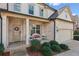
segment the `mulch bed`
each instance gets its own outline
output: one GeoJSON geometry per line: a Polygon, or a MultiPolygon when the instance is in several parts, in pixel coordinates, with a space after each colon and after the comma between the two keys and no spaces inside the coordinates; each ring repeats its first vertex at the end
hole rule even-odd
{"type": "MultiPolygon", "coordinates": [[[[32,51],[30,47],[27,48],[27,53],[31,56],[43,56],[41,52],[39,51],[32,51]]],[[[55,56],[56,54],[60,54],[56,52],[51,52],[53,53],[52,56],[55,56]]],[[[71,49],[69,49],[67,50],[62,50],[60,53],[66,52],[67,51],[71,49]]]]}
{"type": "Polygon", "coordinates": [[[5,51],[7,52],[3,52],[1,55],[0,53],[0,56],[10,56],[10,51],[5,51]]]}
{"type": "Polygon", "coordinates": [[[39,51],[32,51],[30,47],[27,48],[27,53],[31,56],[42,56],[41,52],[39,51]]]}

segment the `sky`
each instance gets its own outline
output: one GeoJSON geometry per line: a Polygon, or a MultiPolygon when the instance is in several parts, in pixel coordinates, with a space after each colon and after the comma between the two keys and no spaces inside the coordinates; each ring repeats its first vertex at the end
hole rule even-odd
{"type": "Polygon", "coordinates": [[[79,3],[49,3],[49,5],[53,8],[58,10],[59,9],[62,7],[67,6],[69,6],[71,10],[73,16],[74,15],[79,15],[79,3]]]}

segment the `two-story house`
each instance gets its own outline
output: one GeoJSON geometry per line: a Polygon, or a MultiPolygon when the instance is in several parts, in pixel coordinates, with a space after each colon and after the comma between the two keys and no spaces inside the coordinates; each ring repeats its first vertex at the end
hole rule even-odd
{"type": "MultiPolygon", "coordinates": [[[[57,40],[59,42],[64,42],[64,41],[72,39],[73,27],[73,23],[71,19],[70,10],[67,6],[65,9],[65,7],[60,9],[59,11],[58,9],[58,11],[43,3],[7,3],[9,4],[5,3],[0,3],[0,18],[1,24],[0,22],[1,28],[1,32],[0,30],[1,34],[0,35],[1,41],[4,45],[6,49],[12,44],[15,42],[17,43],[18,42],[22,42],[25,44],[23,45],[29,46],[30,43],[29,43],[31,39],[30,37],[35,33],[39,34],[41,36],[39,37],[45,36],[47,39],[47,41],[53,40],[57,40]]],[[[42,39],[39,40],[43,41],[42,39]]]]}

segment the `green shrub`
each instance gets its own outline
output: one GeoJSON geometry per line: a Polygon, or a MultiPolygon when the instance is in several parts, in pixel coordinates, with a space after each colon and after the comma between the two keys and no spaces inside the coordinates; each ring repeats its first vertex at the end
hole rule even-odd
{"type": "Polygon", "coordinates": [[[49,42],[51,46],[54,45],[58,45],[60,44],[56,41],[54,40],[49,42]]]}
{"type": "Polygon", "coordinates": [[[39,51],[40,49],[40,45],[41,45],[39,40],[35,39],[33,40],[31,40],[31,50],[34,51],[39,51]]]}
{"type": "Polygon", "coordinates": [[[78,40],[79,42],[79,36],[74,36],[74,40],[78,40]]]}
{"type": "Polygon", "coordinates": [[[46,46],[50,47],[50,44],[48,42],[44,42],[42,45],[42,46],[46,46]]]}
{"type": "Polygon", "coordinates": [[[68,50],[69,49],[67,45],[65,44],[60,44],[60,47],[64,50],[68,50]]]}
{"type": "Polygon", "coordinates": [[[36,39],[32,40],[31,41],[31,46],[39,46],[40,45],[40,41],[36,39]]]}
{"type": "Polygon", "coordinates": [[[52,51],[51,48],[50,48],[47,46],[43,46],[41,49],[41,53],[45,56],[51,56],[52,55],[52,51]]]}
{"type": "MultiPolygon", "coordinates": [[[[74,31],[74,35],[79,35],[79,31],[74,31]]],[[[79,36],[74,36],[75,41],[76,40],[79,40],[79,36]]]]}
{"type": "Polygon", "coordinates": [[[52,45],[51,48],[54,52],[61,52],[62,49],[61,48],[59,45],[52,45]]]}
{"type": "Polygon", "coordinates": [[[4,45],[2,44],[0,44],[0,54],[4,52],[4,45]]]}
{"type": "Polygon", "coordinates": [[[75,32],[74,30],[74,35],[79,35],[79,31],[77,29],[75,32]]]}

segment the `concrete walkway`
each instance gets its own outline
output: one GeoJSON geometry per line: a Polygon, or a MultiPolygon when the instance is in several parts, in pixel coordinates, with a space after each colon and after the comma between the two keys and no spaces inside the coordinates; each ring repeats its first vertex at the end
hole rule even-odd
{"type": "Polygon", "coordinates": [[[79,56],[79,41],[73,40],[69,40],[71,41],[63,42],[69,46],[70,50],[56,55],[57,56],[79,56]]]}

